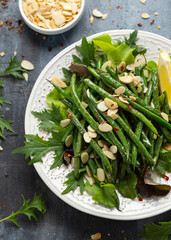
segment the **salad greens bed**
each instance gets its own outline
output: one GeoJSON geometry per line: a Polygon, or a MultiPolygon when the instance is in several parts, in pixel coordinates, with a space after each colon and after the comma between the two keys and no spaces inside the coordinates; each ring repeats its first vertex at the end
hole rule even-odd
{"type": "Polygon", "coordinates": [[[27,159],[31,155],[30,163],[43,162],[42,158],[50,151],[55,151],[54,160],[51,169],[65,165],[71,165],[74,169],[67,175],[66,188],[62,194],[73,191],[79,186],[81,195],[85,189],[91,195],[93,200],[109,208],[115,207],[119,210],[119,203],[118,192],[124,197],[132,199],[139,197],[139,199],[154,196],[164,196],[168,194],[171,188],[167,183],[168,177],[165,173],[171,171],[171,129],[167,92],[159,93],[157,65],[154,61],[147,62],[145,56],[147,49],[137,44],[137,29],[129,35],[128,40],[125,36],[123,41],[117,39],[113,41],[107,33],[89,41],[83,36],[81,46],[75,46],[81,57],[73,55],[73,61],[69,69],[63,68],[64,80],[54,76],[50,82],[55,88],[46,96],[49,109],[45,109],[41,112],[31,112],[40,121],[39,128],[50,133],[51,137],[47,141],[37,135],[25,135],[26,139],[25,146],[17,149],[12,153],[23,153],[27,159]],[[154,173],[166,180],[166,184],[161,184],[151,179],[154,173]]]}

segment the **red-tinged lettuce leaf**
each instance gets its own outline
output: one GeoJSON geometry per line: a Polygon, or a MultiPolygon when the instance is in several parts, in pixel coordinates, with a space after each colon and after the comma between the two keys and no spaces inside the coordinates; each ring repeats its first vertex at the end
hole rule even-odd
{"type": "Polygon", "coordinates": [[[88,66],[90,66],[91,62],[91,61],[95,61],[95,56],[94,58],[95,50],[93,41],[92,43],[87,41],[86,37],[84,36],[82,39],[81,45],[80,46],[76,46],[76,50],[82,55],[82,63],[88,66]]]}
{"type": "Polygon", "coordinates": [[[71,71],[72,72],[74,72],[80,75],[81,76],[83,76],[88,77],[90,74],[89,70],[88,70],[86,65],[78,64],[74,63],[73,62],[69,68],[71,71]]]}
{"type": "Polygon", "coordinates": [[[137,195],[136,187],[137,185],[137,177],[135,173],[131,172],[132,173],[126,173],[126,175],[120,179],[119,178],[119,183],[117,187],[118,191],[120,192],[123,197],[128,197],[126,198],[134,199],[137,195]]]}
{"type": "Polygon", "coordinates": [[[133,63],[134,61],[134,57],[133,53],[134,49],[131,49],[128,45],[124,44],[122,44],[118,46],[113,50],[111,51],[107,54],[108,60],[110,60],[112,62],[112,66],[115,67],[115,66],[120,64],[121,62],[125,62],[127,65],[133,63]]]}
{"type": "Polygon", "coordinates": [[[159,222],[160,225],[152,224],[146,224],[145,227],[145,232],[144,232],[137,234],[137,235],[141,237],[145,237],[146,240],[167,240],[171,238],[169,238],[171,235],[171,221],[167,222],[159,222]]]}
{"type": "Polygon", "coordinates": [[[139,177],[138,182],[138,186],[140,193],[142,196],[142,197],[146,198],[150,197],[154,195],[155,196],[166,196],[169,192],[171,190],[171,186],[166,184],[161,184],[156,182],[152,180],[150,173],[147,169],[146,172],[144,176],[144,179],[143,177],[139,177]]]}
{"type": "Polygon", "coordinates": [[[115,208],[119,209],[119,199],[115,190],[116,189],[114,185],[112,184],[102,184],[99,186],[95,185],[97,184],[89,185],[91,184],[87,181],[85,185],[85,190],[91,195],[93,195],[92,200],[93,200],[106,207],[110,208],[117,207],[115,208]]]}

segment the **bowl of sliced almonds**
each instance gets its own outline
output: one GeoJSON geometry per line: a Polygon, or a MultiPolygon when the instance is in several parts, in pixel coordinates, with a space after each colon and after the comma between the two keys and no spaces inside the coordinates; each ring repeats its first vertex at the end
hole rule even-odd
{"type": "Polygon", "coordinates": [[[79,21],[82,17],[85,5],[85,0],[30,0],[19,0],[19,9],[22,16],[26,24],[33,30],[40,33],[48,35],[54,35],[63,33],[69,30],[75,26],[79,21]]]}

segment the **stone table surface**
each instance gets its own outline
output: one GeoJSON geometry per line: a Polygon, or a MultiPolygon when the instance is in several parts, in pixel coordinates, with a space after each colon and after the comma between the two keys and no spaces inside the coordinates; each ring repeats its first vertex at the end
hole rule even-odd
{"type": "Polygon", "coordinates": [[[0,7],[0,23],[5,20],[13,19],[14,30],[10,30],[6,23],[0,29],[0,52],[5,52],[5,56],[0,58],[2,64],[1,71],[6,67],[8,62],[16,50],[20,59],[24,57],[35,65],[35,70],[29,73],[29,78],[28,82],[5,77],[3,78],[4,84],[4,97],[8,99],[12,104],[2,108],[1,112],[6,118],[14,121],[13,126],[15,133],[6,132],[6,140],[0,144],[4,150],[0,152],[0,218],[7,216],[14,210],[18,210],[22,203],[21,193],[27,199],[32,198],[35,193],[42,193],[46,203],[47,209],[47,213],[44,215],[39,214],[37,223],[33,220],[30,222],[24,215],[18,218],[21,227],[19,228],[10,222],[4,222],[0,224],[0,240],[86,240],[90,239],[90,235],[97,232],[102,232],[102,240],[132,240],[139,239],[136,234],[143,230],[143,225],[147,223],[166,221],[171,220],[170,211],[157,216],[142,220],[134,221],[115,221],[96,217],[80,212],[63,202],[51,192],[38,175],[33,166],[28,166],[28,161],[21,155],[12,155],[11,152],[19,146],[23,146],[24,138],[24,117],[26,105],[33,86],[38,76],[47,63],[58,53],[66,47],[78,40],[84,35],[88,36],[105,30],[122,29],[139,29],[156,33],[171,39],[171,16],[170,12],[171,6],[171,0],[147,0],[145,6],[137,0],[86,0],[86,6],[84,14],[80,22],[71,30],[61,35],[44,37],[42,34],[36,35],[36,33],[24,25],[22,33],[17,32],[17,27],[22,24],[17,1],[11,0],[6,4],[6,8],[2,8],[2,0],[0,7]],[[106,20],[95,19],[92,25],[88,22],[93,8],[97,8],[104,13],[110,13],[106,20]],[[145,20],[140,17],[143,12],[150,13],[150,19],[145,20]],[[140,28],[137,23],[143,23],[140,28]],[[158,16],[155,16],[155,12],[158,12],[158,16]],[[154,18],[154,24],[150,24],[154,18]],[[160,31],[158,28],[159,24],[161,27],[160,31]],[[16,19],[20,20],[17,23],[16,19]]]}

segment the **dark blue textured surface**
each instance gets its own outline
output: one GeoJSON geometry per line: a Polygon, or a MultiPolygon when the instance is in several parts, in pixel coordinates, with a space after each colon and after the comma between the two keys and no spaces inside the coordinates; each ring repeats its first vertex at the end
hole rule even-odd
{"type": "MultiPolygon", "coordinates": [[[[1,60],[2,64],[2,68],[4,68],[15,50],[17,51],[19,58],[23,55],[34,64],[35,70],[29,74],[29,82],[16,80],[9,78],[4,78],[5,88],[5,92],[4,96],[12,102],[13,105],[3,108],[3,113],[6,118],[14,121],[13,127],[16,134],[7,133],[7,140],[1,144],[5,151],[0,152],[0,218],[4,217],[10,214],[12,210],[16,210],[21,206],[22,200],[20,196],[22,194],[27,198],[32,198],[35,192],[42,193],[47,204],[47,213],[43,216],[39,214],[38,222],[30,221],[25,217],[19,217],[19,222],[22,228],[17,228],[13,223],[5,222],[0,224],[0,240],[86,240],[90,239],[90,235],[97,232],[101,232],[103,236],[102,240],[117,240],[122,239],[126,236],[128,240],[141,239],[136,236],[136,233],[143,230],[143,224],[148,223],[171,220],[170,212],[165,213],[158,216],[147,219],[136,221],[113,221],[91,216],[80,212],[70,207],[55,196],[46,186],[39,177],[33,166],[28,166],[26,161],[22,155],[12,155],[11,151],[16,148],[23,145],[24,137],[24,116],[26,104],[33,86],[39,74],[46,64],[59,52],[63,49],[79,39],[84,35],[88,36],[103,31],[115,29],[139,29],[156,33],[171,39],[171,16],[170,12],[171,6],[171,0],[147,0],[146,4],[142,5],[138,0],[86,0],[86,8],[83,17],[77,26],[68,32],[64,34],[56,36],[49,36],[44,40],[42,35],[37,35],[31,30],[25,27],[26,31],[21,36],[12,30],[9,32],[7,27],[0,28],[0,52],[4,51],[6,54],[1,60]],[[95,7],[104,13],[110,13],[106,20],[95,19],[91,26],[89,20],[91,12],[95,7]],[[143,20],[140,14],[144,12],[150,13],[151,17],[147,20],[143,20]],[[139,22],[143,23],[142,27],[136,26],[139,22]],[[1,207],[2,202],[6,203],[5,207],[1,207]],[[160,14],[157,16],[153,15],[156,11],[160,14]],[[154,24],[150,26],[150,22],[154,19],[154,24]],[[48,47],[52,47],[52,51],[48,52],[48,47]],[[161,30],[158,29],[158,25],[161,25],[161,30]],[[4,177],[7,172],[9,177],[4,177]],[[115,8],[119,4],[121,8],[115,8]],[[112,9],[108,10],[109,5],[112,9]],[[125,233],[121,232],[125,229],[125,233]],[[110,238],[107,233],[110,233],[110,238]]],[[[8,9],[0,9],[0,22],[6,18],[21,19],[18,9],[17,2],[10,0],[8,5],[8,9]]]]}

